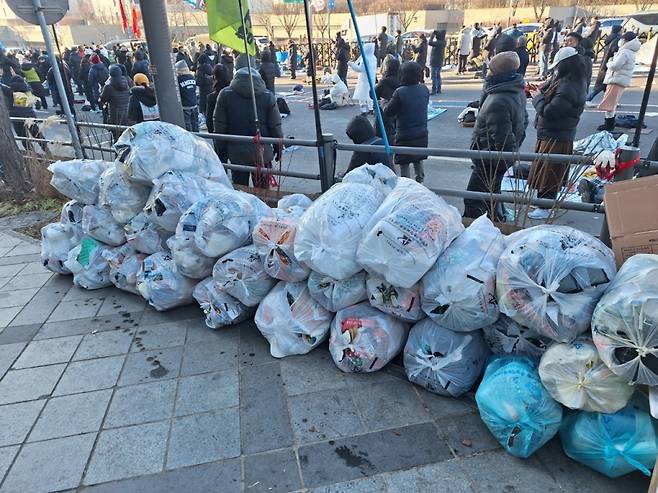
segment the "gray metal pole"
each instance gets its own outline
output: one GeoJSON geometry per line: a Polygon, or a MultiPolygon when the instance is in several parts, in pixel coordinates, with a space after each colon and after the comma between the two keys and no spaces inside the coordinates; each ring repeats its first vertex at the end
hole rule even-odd
{"type": "Polygon", "coordinates": [[[170,34],[166,9],[165,0],[148,0],[140,3],[143,18],[144,28],[155,85],[161,120],[186,128],[184,118],[176,74],[173,65],[170,34]]]}
{"type": "Polygon", "coordinates": [[[75,154],[78,159],[84,158],[84,154],[81,145],[65,89],[59,64],[56,57],[55,52],[49,30],[43,12],[43,8],[41,0],[33,0],[33,4],[37,15],[44,40],[51,64],[63,112],[71,135],[71,139],[75,154]]]}

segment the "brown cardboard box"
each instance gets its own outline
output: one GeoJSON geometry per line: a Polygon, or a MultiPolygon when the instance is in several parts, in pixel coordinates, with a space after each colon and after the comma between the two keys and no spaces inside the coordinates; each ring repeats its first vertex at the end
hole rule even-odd
{"type": "Polygon", "coordinates": [[[606,186],[604,200],[606,212],[606,216],[613,248],[618,267],[627,259],[636,253],[647,253],[658,254],[658,176],[651,176],[632,180],[612,183],[606,186]]]}

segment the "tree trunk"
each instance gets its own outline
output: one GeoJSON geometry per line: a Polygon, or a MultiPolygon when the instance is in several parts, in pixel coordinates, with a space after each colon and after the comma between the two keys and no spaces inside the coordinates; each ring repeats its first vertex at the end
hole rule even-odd
{"type": "Polygon", "coordinates": [[[26,170],[24,158],[18,147],[12,131],[12,126],[9,115],[4,96],[0,96],[0,156],[2,156],[2,169],[4,173],[4,179],[10,191],[14,198],[19,199],[23,198],[29,191],[30,187],[26,177],[26,170]]]}

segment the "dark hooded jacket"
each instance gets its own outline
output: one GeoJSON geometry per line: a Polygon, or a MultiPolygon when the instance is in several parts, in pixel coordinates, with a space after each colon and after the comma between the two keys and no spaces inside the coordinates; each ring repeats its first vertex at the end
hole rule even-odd
{"type": "Polygon", "coordinates": [[[98,63],[92,64],[89,70],[88,77],[88,81],[94,94],[99,97],[102,88],[109,76],[109,72],[107,67],[102,63],[98,63]]]}
{"type": "MultiPolygon", "coordinates": [[[[382,79],[376,85],[375,89],[378,99],[391,100],[395,91],[400,85],[399,73],[400,67],[400,63],[398,59],[388,54],[382,63],[382,79]]],[[[395,117],[389,117],[383,114],[382,117],[389,144],[393,145],[395,138],[395,117]]],[[[380,137],[381,134],[377,119],[375,119],[375,134],[380,137]]]]}
{"type": "Polygon", "coordinates": [[[226,68],[228,76],[232,79],[234,74],[234,58],[230,54],[224,53],[223,53],[220,59],[222,65],[226,68]]]}
{"type": "Polygon", "coordinates": [[[515,51],[518,43],[518,38],[516,38],[504,33],[502,33],[496,38],[496,42],[494,46],[494,55],[499,53],[515,51]]]}
{"type": "Polygon", "coordinates": [[[153,88],[149,86],[135,86],[130,89],[130,96],[128,104],[128,118],[131,122],[138,123],[145,121],[142,106],[143,105],[149,108],[154,108],[157,104],[155,92],[153,88]]]}
{"type": "Polygon", "coordinates": [[[80,80],[81,80],[86,84],[88,80],[89,73],[91,66],[91,64],[88,56],[86,56],[82,58],[80,67],[79,76],[80,80]]]}
{"type": "Polygon", "coordinates": [[[382,146],[381,152],[374,152],[354,151],[351,157],[347,171],[348,172],[365,164],[389,163],[387,156],[384,150],[384,141],[380,138],[375,136],[375,131],[367,118],[362,115],[356,115],[349,123],[346,129],[347,136],[356,144],[375,145],[382,146]]]}
{"type": "Polygon", "coordinates": [[[277,70],[275,65],[271,59],[271,54],[269,51],[265,51],[262,53],[261,64],[258,71],[266,86],[268,90],[275,94],[275,81],[277,70]]]}
{"type": "Polygon", "coordinates": [[[422,38],[420,44],[416,47],[412,48],[415,54],[415,61],[423,67],[426,65],[427,59],[428,44],[426,38],[422,38]]]}
{"type": "Polygon", "coordinates": [[[428,43],[432,48],[430,59],[430,67],[442,67],[444,63],[446,43],[446,30],[438,30],[435,37],[433,33],[428,43]]]}
{"type": "Polygon", "coordinates": [[[581,44],[582,54],[579,55],[583,64],[585,72],[585,78],[587,85],[588,91],[590,86],[593,69],[593,64],[595,56],[594,50],[594,46],[593,41],[589,38],[583,38],[581,44]]]}
{"type": "MultiPolygon", "coordinates": [[[[208,133],[214,133],[214,114],[217,98],[222,89],[229,86],[231,80],[225,67],[221,64],[217,64],[213,69],[213,79],[214,77],[213,91],[208,96],[206,102],[206,107],[202,109],[206,118],[206,121],[208,133]]],[[[218,141],[214,141],[216,148],[218,141]]]]}
{"type": "Polygon", "coordinates": [[[519,58],[520,64],[516,72],[524,76],[525,76],[529,62],[529,54],[526,46],[517,46],[515,50],[514,50],[517,54],[519,58]]]}
{"type": "Polygon", "coordinates": [[[107,124],[130,125],[131,123],[128,118],[128,105],[130,97],[130,89],[127,79],[123,74],[119,65],[113,63],[109,70],[110,77],[108,83],[103,87],[99,102],[101,106],[108,104],[107,124]]]}
{"type": "Polygon", "coordinates": [[[422,138],[427,139],[428,134],[427,123],[427,108],[429,100],[429,91],[427,87],[420,83],[422,70],[416,62],[404,62],[401,67],[401,86],[395,90],[390,101],[383,107],[383,113],[388,117],[397,117],[396,140],[397,145],[405,145],[400,142],[422,138]]]}
{"type": "Polygon", "coordinates": [[[207,95],[212,91],[213,80],[212,75],[213,68],[207,55],[204,53],[199,56],[197,63],[197,67],[195,75],[197,86],[199,90],[199,100],[201,109],[205,108],[207,95]]]}
{"type": "Polygon", "coordinates": [[[132,67],[132,74],[133,78],[137,73],[142,73],[150,78],[149,69],[149,63],[144,54],[140,49],[135,52],[135,61],[132,67]]]}
{"type": "Polygon", "coordinates": [[[603,57],[595,83],[595,87],[601,89],[605,87],[604,81],[607,70],[607,62],[615,55],[619,48],[619,44],[618,43],[621,38],[620,34],[622,29],[622,25],[616,25],[612,27],[611,34],[606,37],[604,46],[603,57]]]}

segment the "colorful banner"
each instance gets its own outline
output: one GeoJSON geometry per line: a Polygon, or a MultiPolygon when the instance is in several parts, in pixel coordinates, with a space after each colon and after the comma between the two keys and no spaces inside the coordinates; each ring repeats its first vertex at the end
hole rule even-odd
{"type": "Polygon", "coordinates": [[[249,55],[255,55],[255,47],[251,22],[250,18],[248,0],[207,0],[206,3],[209,32],[210,37],[213,41],[242,53],[245,51],[244,44],[245,36],[249,47],[249,55]],[[238,1],[241,2],[244,15],[244,19],[241,19],[238,1]]]}
{"type": "Polygon", "coordinates": [[[132,24],[133,36],[136,38],[141,38],[141,32],[139,26],[139,13],[136,5],[134,1],[134,0],[132,2],[132,24]]]}
{"type": "Polygon", "coordinates": [[[121,19],[122,28],[124,33],[128,30],[128,22],[126,14],[123,3],[123,0],[118,0],[119,8],[121,19]]]}

